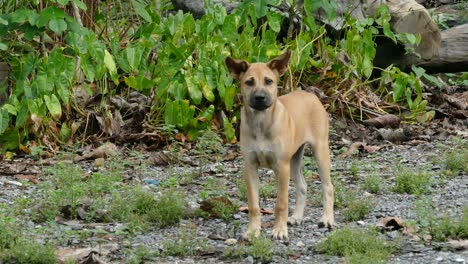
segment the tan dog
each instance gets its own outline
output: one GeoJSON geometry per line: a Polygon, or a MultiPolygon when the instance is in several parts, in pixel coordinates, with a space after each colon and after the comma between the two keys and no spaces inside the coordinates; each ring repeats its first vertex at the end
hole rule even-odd
{"type": "Polygon", "coordinates": [[[288,239],[288,224],[298,224],[302,222],[306,199],[306,190],[307,186],[302,175],[302,160],[305,142],[311,144],[318,167],[323,189],[323,199],[324,211],[318,226],[332,227],[334,223],[333,205],[334,193],[330,177],[330,163],[328,139],[328,116],[323,106],[315,95],[299,90],[277,98],[277,81],[287,70],[291,52],[287,52],[267,63],[255,63],[251,64],[242,60],[236,60],[230,57],[226,58],[226,64],[232,76],[241,82],[241,91],[244,103],[241,114],[240,140],[241,148],[244,159],[244,178],[246,182],[248,193],[249,221],[247,230],[244,234],[244,238],[258,237],[261,229],[261,216],[259,204],[259,183],[258,168],[263,167],[271,168],[275,172],[278,192],[275,210],[275,221],[272,233],[273,237],[280,239],[288,239]],[[297,192],[296,207],[292,216],[288,218],[288,190],[290,176],[293,180],[297,192]]]}

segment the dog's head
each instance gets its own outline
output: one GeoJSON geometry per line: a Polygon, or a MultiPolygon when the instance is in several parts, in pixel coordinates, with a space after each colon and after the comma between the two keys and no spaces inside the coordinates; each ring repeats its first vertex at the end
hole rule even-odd
{"type": "Polygon", "coordinates": [[[226,57],[226,65],[234,79],[239,80],[241,84],[241,92],[245,103],[251,108],[259,111],[263,111],[273,105],[277,98],[277,84],[279,77],[283,75],[286,72],[291,55],[291,51],[287,50],[284,54],[274,59],[267,63],[256,63],[250,64],[243,60],[237,60],[230,57],[226,57]]]}

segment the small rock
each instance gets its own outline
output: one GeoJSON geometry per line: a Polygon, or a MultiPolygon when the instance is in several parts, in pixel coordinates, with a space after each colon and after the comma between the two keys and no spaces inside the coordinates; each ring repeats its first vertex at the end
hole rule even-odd
{"type": "Polygon", "coordinates": [[[436,261],[440,261],[439,262],[443,260],[443,258],[442,257],[438,257],[436,260],[436,261]]]}
{"type": "Polygon", "coordinates": [[[237,240],[236,239],[230,238],[231,239],[227,239],[223,242],[227,245],[233,245],[237,243],[237,240]]]}
{"type": "Polygon", "coordinates": [[[238,220],[242,218],[243,217],[239,214],[234,214],[233,217],[234,219],[238,220]]]}
{"type": "Polygon", "coordinates": [[[4,183],[6,184],[18,186],[22,186],[24,185],[20,182],[16,181],[5,180],[4,183]]]}
{"type": "Polygon", "coordinates": [[[297,242],[296,246],[300,247],[304,247],[305,246],[304,242],[300,241],[298,242],[297,242]]]}
{"type": "Polygon", "coordinates": [[[395,231],[388,232],[387,235],[388,237],[392,239],[396,239],[398,236],[398,231],[395,230],[395,231]]]}
{"type": "Polygon", "coordinates": [[[466,261],[462,258],[458,258],[454,260],[459,263],[463,263],[466,261]]]}
{"type": "Polygon", "coordinates": [[[365,224],[365,222],[361,220],[356,222],[358,223],[357,224],[361,226],[364,226],[365,224]]]}
{"type": "Polygon", "coordinates": [[[245,263],[248,264],[253,264],[254,262],[254,260],[252,256],[249,256],[245,258],[245,263]]]}

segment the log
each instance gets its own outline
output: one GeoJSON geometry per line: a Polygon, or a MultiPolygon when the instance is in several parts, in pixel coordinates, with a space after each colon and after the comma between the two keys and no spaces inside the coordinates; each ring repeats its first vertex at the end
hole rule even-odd
{"type": "Polygon", "coordinates": [[[441,45],[438,51],[438,55],[428,60],[422,60],[416,63],[416,65],[425,68],[429,73],[450,72],[457,72],[468,71],[468,24],[464,24],[441,32],[441,45]]]}

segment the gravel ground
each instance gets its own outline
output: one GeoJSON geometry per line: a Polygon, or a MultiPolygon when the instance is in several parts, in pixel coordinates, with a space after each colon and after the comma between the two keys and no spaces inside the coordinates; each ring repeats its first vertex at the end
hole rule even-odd
{"type": "MultiPolygon", "coordinates": [[[[433,162],[434,158],[441,157],[443,149],[439,145],[451,145],[452,141],[447,141],[410,143],[401,145],[385,144],[375,153],[363,153],[353,157],[342,157],[337,154],[341,150],[333,149],[332,159],[333,165],[332,176],[346,187],[365,197],[369,197],[375,205],[374,209],[363,221],[348,223],[344,221],[341,208],[336,210],[337,228],[353,225],[366,226],[374,226],[380,218],[390,216],[399,217],[405,220],[416,220],[415,205],[420,198],[406,194],[397,194],[390,191],[394,183],[392,168],[399,164],[412,168],[427,168],[434,179],[440,179],[441,167],[433,162]],[[373,173],[382,175],[384,190],[376,194],[367,193],[361,189],[364,179],[373,173]],[[357,172],[352,176],[350,172],[352,166],[359,166],[357,172]]],[[[233,215],[233,221],[228,222],[218,219],[195,218],[183,220],[179,225],[161,229],[156,229],[134,237],[112,241],[109,252],[100,258],[108,263],[127,263],[125,249],[136,250],[143,245],[151,251],[165,251],[162,241],[176,237],[181,227],[188,227],[195,230],[194,240],[198,238],[204,239],[211,249],[195,257],[159,257],[144,263],[255,263],[251,256],[234,260],[222,258],[222,253],[229,247],[235,247],[241,244],[240,236],[247,223],[247,213],[239,212],[233,215]],[[226,245],[227,239],[235,239],[239,241],[233,245],[226,245]]],[[[343,263],[343,258],[318,254],[314,249],[315,245],[331,233],[327,228],[318,228],[317,224],[322,208],[311,201],[320,189],[320,182],[315,175],[314,165],[307,165],[306,170],[310,171],[308,176],[309,196],[304,222],[301,226],[289,226],[289,241],[276,241],[272,263],[343,263]]],[[[468,259],[468,250],[452,250],[444,243],[418,240],[410,236],[400,236],[397,231],[385,233],[389,241],[401,238],[401,247],[388,259],[388,263],[466,263],[468,259]]],[[[195,184],[185,185],[180,187],[185,194],[185,198],[192,209],[198,208],[201,201],[198,194],[204,189],[203,184],[211,178],[227,186],[224,192],[235,198],[239,192],[236,182],[240,182],[242,166],[240,156],[228,161],[221,162],[224,168],[222,172],[216,172],[216,164],[210,164],[206,173],[195,180],[195,184]]],[[[433,186],[429,198],[435,206],[434,210],[445,211],[453,217],[459,217],[463,207],[468,205],[468,178],[466,174],[461,174],[449,180],[440,180],[433,186]]],[[[149,166],[144,173],[143,187],[156,193],[161,187],[153,183],[165,180],[168,174],[186,173],[186,170],[199,170],[196,167],[149,166]]],[[[0,204],[13,206],[13,200],[18,197],[28,197],[35,193],[36,185],[18,186],[7,182],[12,181],[12,176],[2,175],[0,179],[0,204]]],[[[55,235],[62,246],[72,248],[88,246],[96,243],[96,236],[83,241],[75,237],[66,237],[66,230],[84,228],[83,224],[76,220],[76,224],[56,225],[55,235]]],[[[111,233],[116,233],[121,225],[116,223],[94,225],[111,233]]],[[[262,219],[267,226],[261,232],[268,233],[271,229],[271,224],[275,217],[267,214],[262,219]]],[[[261,199],[261,208],[273,209],[275,199],[261,199]]],[[[273,182],[274,178],[271,172],[264,170],[261,177],[262,182],[273,182]]],[[[290,213],[294,204],[294,188],[290,186],[290,213]]],[[[40,167],[30,166],[29,171],[40,170],[40,167]]],[[[29,222],[31,228],[40,228],[33,223],[29,222]]],[[[93,166],[84,161],[83,167],[93,166]]],[[[245,206],[245,201],[241,201],[241,205],[245,206]]]]}

